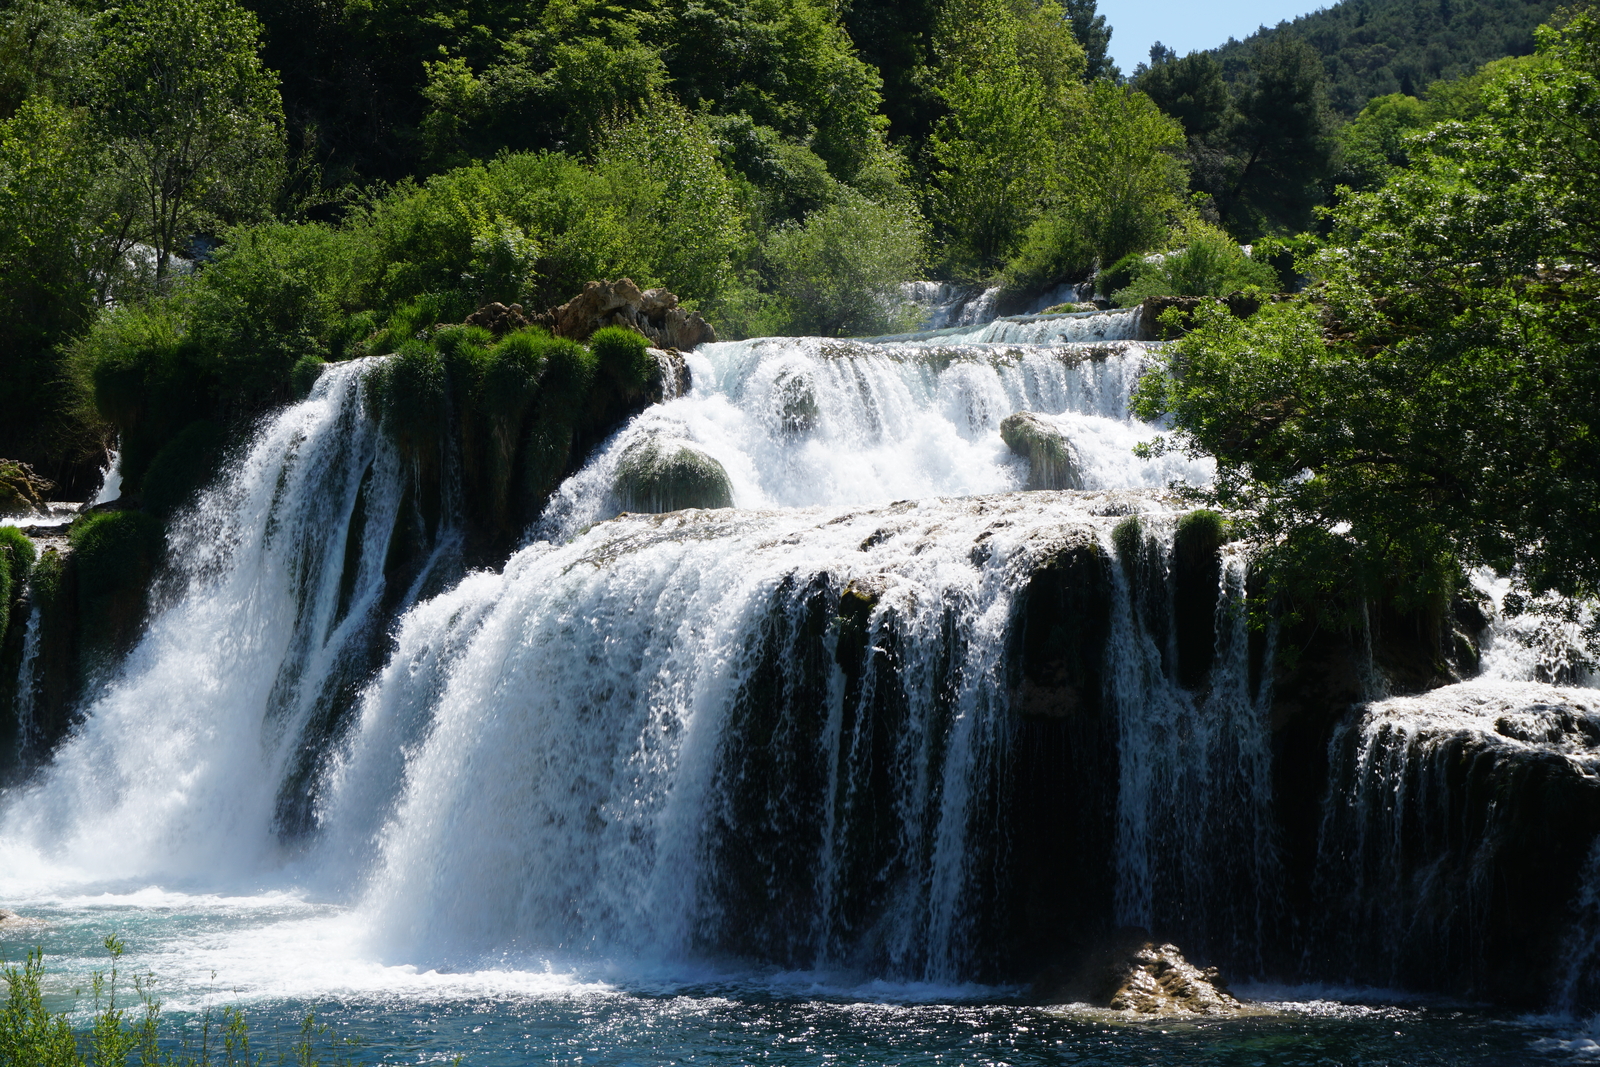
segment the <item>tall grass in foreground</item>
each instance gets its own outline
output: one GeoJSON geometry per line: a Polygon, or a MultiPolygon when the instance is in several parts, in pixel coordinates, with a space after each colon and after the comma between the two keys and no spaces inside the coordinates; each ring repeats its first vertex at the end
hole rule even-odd
{"type": "Polygon", "coordinates": [[[355,1042],[337,1037],[329,1027],[307,1014],[298,1035],[287,1049],[278,1048],[271,1054],[253,1049],[244,1013],[237,1007],[225,1007],[218,1018],[207,1011],[196,1026],[184,1026],[164,1042],[161,1005],[152,992],[152,975],[134,975],[132,1000],[122,994],[118,962],[125,947],[114,935],[104,941],[112,963],[109,972],[95,972],[90,983],[95,1013],[87,1029],[74,1030],[66,1012],[53,1013],[45,1006],[41,987],[45,964],[42,950],[32,951],[22,967],[4,966],[0,971],[6,983],[6,1000],[0,1011],[0,1067],[260,1067],[270,1062],[305,1067],[331,1067],[353,1063],[347,1052],[355,1042]]]}

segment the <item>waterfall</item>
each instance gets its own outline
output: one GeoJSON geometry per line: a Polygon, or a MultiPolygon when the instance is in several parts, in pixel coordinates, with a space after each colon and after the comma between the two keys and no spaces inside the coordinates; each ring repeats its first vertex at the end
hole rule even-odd
{"type": "Polygon", "coordinates": [[[1175,455],[1140,461],[1131,446],[1162,431],[1131,416],[1131,395],[1151,355],[1132,312],[1008,321],[922,341],[759,340],[710,345],[689,356],[692,388],[644,411],[598,446],[500,571],[461,573],[451,456],[440,455],[437,508],[369,412],[364,379],[375,361],[329,365],[308,399],[266,421],[232,467],[171,529],[168,567],[144,634],[37,783],[7,798],[0,857],[10,870],[212,886],[279,880],[348,904],[362,917],[372,952],[388,960],[446,966],[566,955],[650,963],[712,958],[938,982],[1015,974],[1063,937],[1135,922],[1249,967],[1278,921],[1264,659],[1243,622],[1247,561],[1231,546],[1183,549],[1174,483],[1205,485],[1212,465],[1175,455]],[[687,443],[727,472],[733,508],[620,515],[617,467],[630,448],[654,438],[687,443]],[[1001,420],[1025,410],[1062,439],[1085,489],[1023,492],[1029,464],[1000,439],[1001,420]],[[1058,830],[1085,849],[1067,856],[1058,830]]]}
{"type": "Polygon", "coordinates": [[[24,633],[22,655],[19,667],[15,695],[15,712],[17,727],[17,751],[25,756],[33,754],[38,743],[38,732],[35,709],[37,684],[35,674],[37,660],[40,651],[41,609],[38,604],[32,604],[24,633]]]}
{"type": "Polygon", "coordinates": [[[1158,431],[1130,417],[1130,394],[1148,363],[1150,346],[1132,341],[1063,344],[922,342],[881,344],[784,338],[713,344],[690,356],[692,387],[688,395],[654,407],[637,418],[560,490],[545,515],[538,536],[558,542],[622,509],[614,489],[618,464],[632,446],[654,436],[689,441],[720,463],[730,478],[735,506],[748,508],[887,503],[896,500],[1002,492],[1021,488],[1027,479],[1027,462],[1009,452],[998,433],[999,422],[1016,410],[1046,414],[1071,443],[1087,488],[1164,487],[1175,481],[1198,485],[1212,478],[1212,463],[1173,455],[1154,462],[1136,459],[1131,448],[1158,431]]]}
{"type": "Polygon", "coordinates": [[[111,680],[86,703],[83,723],[57,751],[49,775],[14,798],[6,812],[5,857],[14,873],[47,861],[101,877],[227,878],[257,869],[279,853],[280,787],[305,774],[324,740],[315,734],[337,691],[360,661],[351,654],[363,634],[381,625],[385,556],[402,498],[403,475],[393,451],[366,416],[362,399],[363,362],[328,367],[309,399],[267,421],[235,467],[172,526],[168,551],[174,563],[143,636],[111,680]]]}

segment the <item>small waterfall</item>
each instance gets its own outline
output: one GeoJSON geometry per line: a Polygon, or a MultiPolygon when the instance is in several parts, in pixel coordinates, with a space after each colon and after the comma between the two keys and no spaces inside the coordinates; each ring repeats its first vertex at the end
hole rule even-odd
{"type": "Polygon", "coordinates": [[[14,799],[7,812],[9,858],[15,870],[29,863],[27,851],[106,876],[229,877],[271,861],[279,846],[273,828],[287,801],[280,791],[287,782],[306,787],[343,689],[359,680],[361,659],[351,653],[378,626],[386,592],[385,560],[405,492],[400,464],[365,412],[362,395],[365,361],[328,367],[309,399],[263,424],[247,454],[173,526],[168,548],[174,568],[157,594],[158,605],[144,635],[117,672],[85,709],[84,722],[58,751],[49,776],[14,799]]]}
{"type": "Polygon", "coordinates": [[[1212,464],[1173,455],[1154,462],[1136,459],[1131,448],[1159,431],[1130,417],[1130,397],[1149,359],[1149,345],[1128,341],[1086,344],[871,343],[782,338],[717,344],[690,355],[693,385],[689,395],[652,408],[637,418],[556,494],[540,525],[538,536],[559,542],[622,509],[614,491],[618,463],[633,445],[652,436],[688,441],[719,462],[730,477],[734,505],[747,508],[879,504],[899,500],[1002,492],[1020,488],[1027,480],[1027,463],[1009,451],[999,435],[1000,420],[1019,410],[1046,415],[1071,442],[1086,488],[1163,487],[1174,481],[1203,485],[1212,478],[1212,464]]]}
{"type": "Polygon", "coordinates": [[[1587,961],[1572,958],[1560,943],[1565,910],[1576,909],[1580,922],[1592,887],[1571,896],[1600,820],[1592,783],[1600,768],[1600,697],[1591,691],[1482,679],[1367,705],[1337,725],[1330,746],[1329,787],[1319,839],[1315,895],[1321,922],[1313,942],[1345,979],[1427,988],[1438,974],[1467,975],[1475,992],[1537,1000],[1552,980],[1574,986],[1587,961]],[[1506,941],[1507,932],[1522,928],[1526,938],[1549,936],[1549,960],[1568,955],[1567,977],[1512,970],[1527,965],[1527,945],[1506,941]]]}
{"type": "Polygon", "coordinates": [[[24,633],[22,655],[18,673],[15,695],[15,711],[17,727],[17,751],[26,758],[34,754],[39,742],[39,735],[36,714],[37,683],[35,673],[41,643],[40,638],[42,610],[38,604],[33,604],[30,610],[24,633]]]}
{"type": "Polygon", "coordinates": [[[1124,546],[1108,654],[1108,693],[1118,713],[1120,764],[1116,837],[1116,917],[1119,925],[1138,926],[1182,939],[1187,950],[1259,968],[1283,907],[1271,779],[1270,687],[1252,685],[1244,599],[1247,562],[1238,551],[1224,551],[1206,603],[1175,604],[1183,589],[1175,577],[1174,545],[1169,532],[1165,538],[1145,535],[1131,559],[1124,546]],[[1181,634],[1180,625],[1193,625],[1197,612],[1210,613],[1210,632],[1181,634]],[[1205,663],[1184,663],[1199,655],[1205,663]]]}

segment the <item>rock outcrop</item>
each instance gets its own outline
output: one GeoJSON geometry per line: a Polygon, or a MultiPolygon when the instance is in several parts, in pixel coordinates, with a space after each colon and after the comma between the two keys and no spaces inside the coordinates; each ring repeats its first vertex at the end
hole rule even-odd
{"type": "Polygon", "coordinates": [[[785,371],[778,375],[773,385],[773,399],[775,411],[782,429],[787,433],[796,434],[807,433],[813,428],[820,413],[813,382],[808,374],[785,371]]]}
{"type": "Polygon", "coordinates": [[[604,326],[619,325],[637,330],[658,347],[685,350],[716,340],[715,330],[697,313],[680,307],[676,296],[663,288],[641,291],[631,279],[624,278],[614,281],[593,281],[586,284],[583,291],[561,306],[552,309],[542,318],[556,336],[582,341],[604,326]]]}
{"type": "Polygon", "coordinates": [[[1053,969],[1036,993],[1046,1003],[1081,1003],[1139,1016],[1164,1017],[1227,1016],[1257,1011],[1227,991],[1215,967],[1199,968],[1186,959],[1176,945],[1154,941],[1144,929],[1124,928],[1112,931],[1065,969],[1053,969]]]}
{"type": "Polygon", "coordinates": [[[533,324],[538,320],[538,315],[530,319],[521,304],[513,304],[508,307],[498,302],[493,302],[482,307],[466,317],[465,324],[485,328],[498,337],[533,324]]]}
{"type": "Polygon", "coordinates": [[[0,515],[48,514],[49,509],[47,503],[48,495],[55,487],[51,481],[37,474],[29,464],[0,458],[0,515]]]}
{"type": "Polygon", "coordinates": [[[619,462],[616,477],[616,492],[624,510],[633,512],[662,513],[691,508],[725,508],[733,506],[731,483],[725,470],[717,460],[686,442],[657,438],[651,438],[627,448],[619,462]]]}
{"type": "Polygon", "coordinates": [[[1032,490],[1083,489],[1083,484],[1069,442],[1062,432],[1042,417],[1032,412],[1017,412],[1004,419],[1000,426],[1001,437],[1012,452],[1029,460],[1030,475],[1026,488],[1032,490]]]}

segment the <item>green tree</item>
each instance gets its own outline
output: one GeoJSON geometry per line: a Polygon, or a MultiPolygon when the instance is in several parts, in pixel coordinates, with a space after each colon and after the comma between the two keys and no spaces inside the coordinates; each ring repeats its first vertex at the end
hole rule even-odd
{"type": "Polygon", "coordinates": [[[100,26],[102,45],[94,60],[89,96],[118,176],[132,189],[143,233],[155,250],[154,270],[158,282],[169,272],[172,257],[196,232],[265,214],[284,164],[283,115],[275,76],[263,66],[258,54],[260,27],[254,16],[230,0],[141,0],[106,12],[100,26]]]}
{"type": "Polygon", "coordinates": [[[1600,590],[1600,440],[1593,428],[1600,392],[1600,215],[1600,30],[1591,12],[1581,12],[1559,31],[1540,31],[1545,64],[1509,71],[1484,88],[1484,115],[1471,123],[1443,123],[1411,144],[1412,162],[1376,190],[1352,195],[1336,209],[1327,247],[1304,265],[1323,279],[1318,299],[1269,306],[1242,322],[1215,308],[1200,312],[1197,328],[1173,347],[1168,373],[1151,378],[1141,393],[1141,411],[1174,415],[1185,447],[1218,458],[1217,500],[1242,512],[1280,591],[1330,610],[1365,598],[1438,599],[1462,565],[1491,564],[1529,590],[1592,595],[1600,590]]]}
{"type": "Polygon", "coordinates": [[[763,251],[775,280],[776,293],[788,306],[790,332],[828,336],[882,333],[898,327],[894,313],[901,283],[920,274],[923,257],[922,222],[909,208],[877,205],[857,193],[847,192],[839,201],[811,215],[803,224],[778,230],[767,242],[763,251]]]}
{"type": "Polygon", "coordinates": [[[942,12],[940,33],[943,73],[938,90],[949,109],[932,142],[932,154],[940,168],[936,173],[935,217],[941,225],[948,258],[955,269],[983,274],[1014,253],[1026,230],[1040,212],[1059,173],[1067,124],[1082,93],[1083,54],[1055,4],[1012,3],[1008,0],[951,0],[942,12]]]}
{"type": "Polygon", "coordinates": [[[1333,122],[1326,100],[1325,77],[1320,57],[1308,43],[1290,34],[1276,34],[1257,46],[1251,58],[1251,79],[1234,101],[1234,117],[1227,134],[1230,151],[1229,171],[1221,189],[1214,191],[1221,212],[1235,234],[1247,238],[1276,227],[1297,231],[1309,226],[1312,210],[1321,199],[1321,183],[1331,163],[1334,149],[1333,122]]]}
{"type": "Polygon", "coordinates": [[[1096,11],[1096,0],[1066,0],[1062,5],[1071,24],[1073,34],[1085,53],[1085,78],[1120,81],[1121,72],[1109,55],[1108,50],[1113,31],[1106,23],[1106,17],[1096,11]]]}

